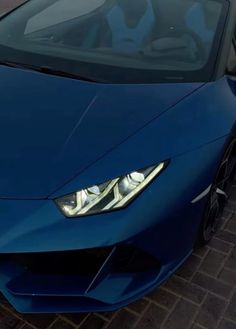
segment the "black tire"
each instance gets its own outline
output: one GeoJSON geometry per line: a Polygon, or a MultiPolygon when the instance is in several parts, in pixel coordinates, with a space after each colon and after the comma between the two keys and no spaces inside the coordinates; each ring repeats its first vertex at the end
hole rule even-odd
{"type": "Polygon", "coordinates": [[[198,234],[197,240],[195,244],[195,249],[202,247],[210,242],[220,226],[221,222],[221,216],[228,199],[228,194],[230,190],[230,183],[234,174],[235,170],[236,141],[234,138],[228,145],[222,159],[208,197],[208,201],[206,207],[200,227],[198,234]]]}

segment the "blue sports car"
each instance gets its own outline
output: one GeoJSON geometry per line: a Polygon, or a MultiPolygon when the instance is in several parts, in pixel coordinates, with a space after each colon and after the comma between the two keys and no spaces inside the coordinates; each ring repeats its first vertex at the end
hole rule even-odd
{"type": "Polygon", "coordinates": [[[188,257],[194,249],[210,241],[219,224],[219,218],[227,199],[230,176],[233,172],[236,144],[236,2],[224,0],[31,0],[1,17],[0,27],[0,291],[19,312],[64,312],[111,311],[131,303],[165,281],[188,257]]]}

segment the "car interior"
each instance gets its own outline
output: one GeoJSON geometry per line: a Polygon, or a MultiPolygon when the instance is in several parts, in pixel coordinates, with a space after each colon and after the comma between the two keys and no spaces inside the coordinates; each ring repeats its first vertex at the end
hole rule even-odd
{"type": "MultiPolygon", "coordinates": [[[[179,1],[171,0],[160,1],[152,0],[138,0],[141,1],[150,1],[155,19],[151,30],[142,46],[135,55],[150,60],[166,61],[168,58],[187,63],[204,63],[209,55],[208,51],[211,45],[216,28],[216,15],[220,12],[219,8],[212,6],[204,7],[203,1],[184,1],[179,6],[179,1]],[[197,16],[197,20],[193,18],[197,16]]],[[[112,46],[112,28],[109,26],[108,17],[110,11],[120,0],[108,0],[86,14],[64,20],[63,17],[59,23],[44,27],[42,17],[42,15],[48,14],[46,9],[29,21],[26,29],[32,32],[26,31],[24,37],[26,41],[41,43],[54,46],[66,47],[71,49],[84,50],[97,53],[112,54],[118,53],[123,56],[130,56],[135,57],[133,53],[119,51],[115,51],[112,46]],[[32,27],[38,23],[38,29],[32,27]]],[[[63,0],[60,0],[53,5],[55,6],[63,0]]]]}

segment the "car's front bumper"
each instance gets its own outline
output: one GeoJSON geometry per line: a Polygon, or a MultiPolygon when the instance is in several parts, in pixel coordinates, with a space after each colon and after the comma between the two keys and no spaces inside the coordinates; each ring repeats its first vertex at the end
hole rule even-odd
{"type": "MultiPolygon", "coordinates": [[[[87,217],[80,220],[68,220],[64,218],[56,223],[49,223],[53,216],[40,217],[42,210],[35,213],[30,210],[33,205],[42,201],[5,201],[4,204],[9,203],[8,213],[13,213],[17,216],[17,205],[28,208],[29,213],[25,215],[25,220],[13,225],[13,218],[3,225],[6,229],[0,240],[0,290],[15,308],[21,313],[50,312],[61,312],[110,311],[121,307],[130,303],[167,279],[182,263],[191,252],[197,225],[204,200],[194,205],[187,203],[173,210],[174,205],[167,211],[159,217],[152,207],[138,212],[136,208],[139,204],[140,200],[123,211],[119,211],[100,217],[100,225],[93,223],[98,220],[100,216],[87,217]],[[143,227],[139,226],[144,223],[143,227]]],[[[41,203],[44,210],[56,207],[50,200],[41,203]]]]}
{"type": "MultiPolygon", "coordinates": [[[[159,216],[156,207],[142,207],[146,204],[141,198],[124,210],[100,216],[85,217],[79,220],[72,220],[63,218],[52,201],[0,201],[0,210],[1,204],[8,205],[8,221],[4,224],[5,230],[0,239],[0,290],[15,308],[21,313],[50,312],[61,312],[110,311],[128,304],[145,294],[155,286],[160,284],[170,276],[182,263],[191,252],[197,224],[203,201],[193,205],[187,203],[175,209],[173,204],[159,216]],[[25,213],[25,219],[17,224],[17,207],[19,213],[25,213]],[[53,211],[58,215],[57,219],[53,216],[53,211]],[[39,215],[45,212],[45,217],[39,215]],[[191,223],[186,219],[191,217],[191,223]],[[36,204],[41,206],[36,208],[36,204]]],[[[143,195],[149,195],[148,188],[143,195]]]]}
{"type": "MultiPolygon", "coordinates": [[[[103,261],[95,271],[91,270],[86,272],[87,263],[75,263],[80,261],[74,256],[74,263],[70,268],[64,268],[63,259],[66,255],[63,256],[60,263],[61,271],[54,272],[50,272],[47,267],[47,262],[43,263],[44,255],[33,255],[34,261],[41,257],[41,264],[37,264],[36,268],[26,267],[18,262],[21,257],[26,260],[23,256],[19,256],[14,260],[10,261],[7,256],[1,263],[0,289],[5,296],[16,309],[18,311],[24,313],[80,312],[101,311],[111,311],[124,306],[132,302],[146,293],[154,287],[164,281],[181,265],[188,255],[182,258],[169,263],[162,266],[148,255],[146,255],[148,259],[145,259],[145,254],[131,248],[123,248],[115,247],[108,250],[107,251],[103,261]],[[132,259],[131,253],[136,252],[136,256],[132,259]],[[44,266],[44,270],[40,271],[40,266],[44,266]],[[71,272],[73,265],[74,265],[75,272],[71,272]]],[[[87,262],[92,260],[91,255],[87,258],[87,262]]],[[[93,250],[94,254],[99,250],[93,250]]]]}

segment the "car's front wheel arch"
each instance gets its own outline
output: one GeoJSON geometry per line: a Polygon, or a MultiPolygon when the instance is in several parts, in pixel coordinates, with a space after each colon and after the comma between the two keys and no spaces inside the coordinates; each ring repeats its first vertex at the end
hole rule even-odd
{"type": "Polygon", "coordinates": [[[235,173],[236,155],[236,129],[234,129],[229,137],[226,142],[218,165],[216,171],[211,187],[206,204],[202,219],[200,225],[197,237],[195,244],[195,249],[203,246],[210,242],[213,237],[217,231],[221,223],[221,216],[226,204],[229,197],[230,189],[230,183],[235,173]]]}

